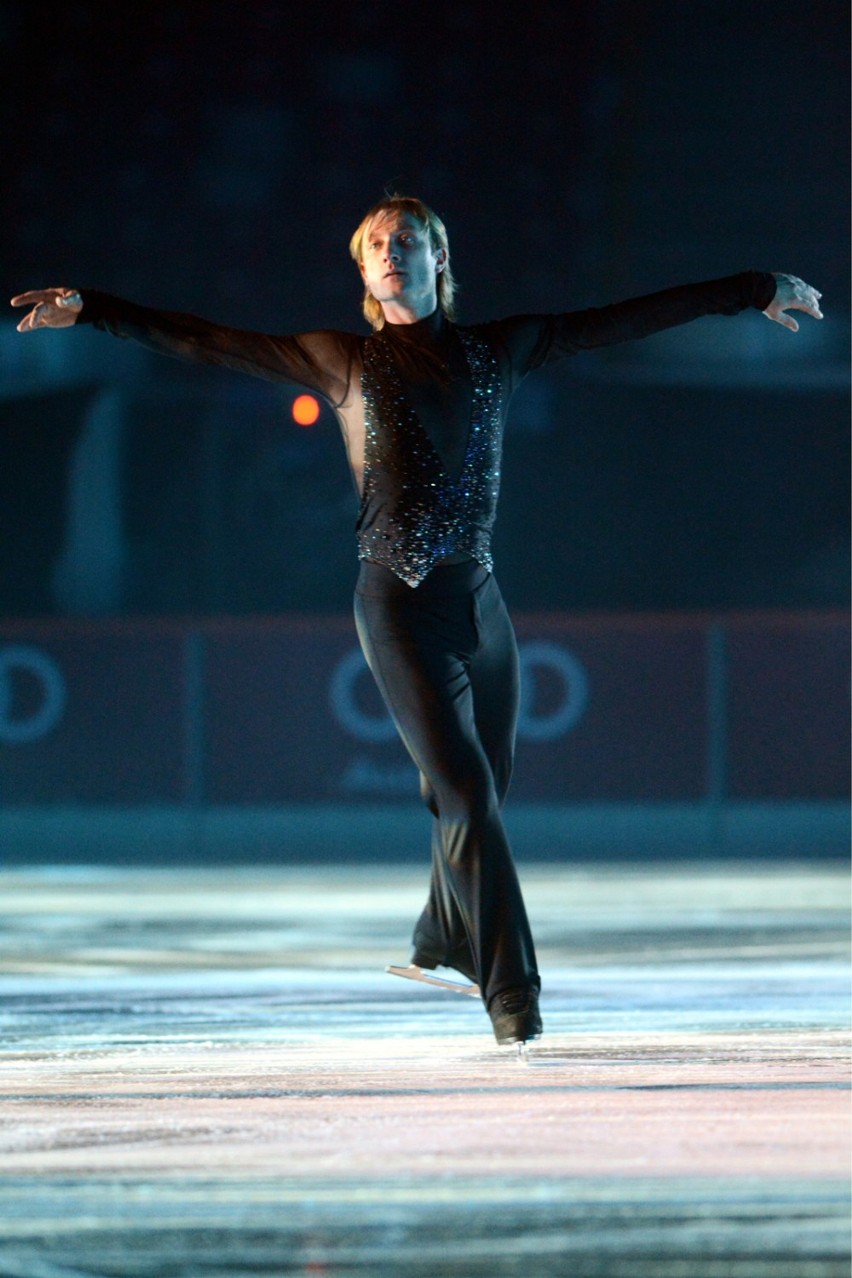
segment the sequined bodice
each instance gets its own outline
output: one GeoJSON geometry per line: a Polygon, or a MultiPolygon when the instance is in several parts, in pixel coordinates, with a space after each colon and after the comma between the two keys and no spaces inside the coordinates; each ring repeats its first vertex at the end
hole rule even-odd
{"type": "Polygon", "coordinates": [[[357,530],[360,558],[382,563],[413,587],[418,585],[441,558],[464,552],[491,570],[491,538],[499,489],[502,434],[501,386],[497,362],[488,343],[473,330],[455,329],[462,344],[472,384],[472,404],[463,463],[457,475],[451,475],[406,396],[397,368],[390,341],[379,332],[364,343],[364,367],[361,382],[365,414],[364,486],[357,530]]]}

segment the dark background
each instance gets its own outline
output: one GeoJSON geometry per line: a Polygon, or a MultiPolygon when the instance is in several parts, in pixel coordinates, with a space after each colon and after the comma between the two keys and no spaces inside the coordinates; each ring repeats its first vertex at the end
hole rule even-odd
{"type": "MultiPolygon", "coordinates": [[[[822,290],[826,320],[792,335],[757,313],[699,323],[640,343],[576,359],[528,381],[513,405],[496,550],[501,581],[510,604],[520,610],[818,608],[843,605],[848,595],[848,4],[831,0],[630,0],[575,3],[191,3],[2,4],[5,198],[2,270],[8,294],[49,284],[98,287],[152,305],[195,312],[233,325],[284,333],[317,326],[362,329],[359,281],[346,246],[363,213],[389,186],[422,195],[447,221],[464,322],[525,310],[563,311],[746,268],[790,270],[822,290]]],[[[348,611],[355,571],[354,498],[336,425],[327,409],[311,431],[292,425],[293,391],[148,355],[91,330],[18,336],[11,317],[0,332],[4,420],[0,435],[0,611],[6,616],[348,611]]]]}

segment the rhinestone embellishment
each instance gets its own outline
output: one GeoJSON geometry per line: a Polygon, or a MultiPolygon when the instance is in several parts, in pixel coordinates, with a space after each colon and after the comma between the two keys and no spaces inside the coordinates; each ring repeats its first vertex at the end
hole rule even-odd
{"type": "Polygon", "coordinates": [[[472,380],[472,407],[464,460],[458,478],[451,477],[404,392],[389,341],[379,332],[365,340],[362,382],[366,428],[363,496],[357,530],[359,557],[382,563],[412,587],[418,586],[442,557],[464,551],[491,571],[491,538],[499,491],[502,438],[502,390],[497,362],[489,345],[472,330],[457,328],[472,380]]]}

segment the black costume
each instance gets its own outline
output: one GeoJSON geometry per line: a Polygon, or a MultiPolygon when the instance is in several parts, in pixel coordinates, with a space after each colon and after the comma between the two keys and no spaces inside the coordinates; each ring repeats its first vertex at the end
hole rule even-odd
{"type": "MultiPolygon", "coordinates": [[[[282,337],[231,329],[184,314],[156,311],[87,289],[80,320],[167,354],[237,369],[264,378],[298,383],[327,398],[338,415],[361,505],[356,529],[361,566],[355,601],[356,623],[363,650],[400,735],[421,773],[421,791],[434,815],[430,898],[414,931],[414,962],[426,967],[450,965],[478,983],[500,1039],[497,1018],[501,999],[539,988],[532,936],[500,814],[511,774],[518,701],[518,662],[513,630],[492,572],[490,542],[499,488],[502,429],[509,397],[528,372],[579,351],[630,340],[710,314],[735,314],[750,306],[764,310],[776,294],[773,275],[749,273],[683,286],[602,308],[552,316],[526,315],[464,329],[447,321],[439,311],[411,325],[388,325],[367,337],[327,330],[282,337]]],[[[533,1037],[538,1013],[526,1023],[533,1037]]]]}

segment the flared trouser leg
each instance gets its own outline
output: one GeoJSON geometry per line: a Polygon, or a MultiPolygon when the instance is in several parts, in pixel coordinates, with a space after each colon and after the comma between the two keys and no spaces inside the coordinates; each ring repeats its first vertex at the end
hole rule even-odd
{"type": "Polygon", "coordinates": [[[510,778],[518,700],[518,661],[513,629],[495,580],[489,575],[476,588],[461,594],[441,594],[440,575],[427,578],[428,589],[389,586],[387,594],[356,592],[355,619],[365,656],[404,743],[421,774],[424,795],[434,815],[432,878],[428,902],[415,929],[415,947],[439,962],[447,962],[477,980],[487,1004],[501,990],[539,984],[534,948],[522,895],[500,812],[510,778]]]}
{"type": "Polygon", "coordinates": [[[427,779],[421,773],[421,793],[434,815],[432,825],[431,856],[432,868],[428,900],[415,926],[412,939],[413,949],[412,962],[424,968],[448,966],[462,973],[474,982],[478,981],[476,964],[461,910],[457,905],[444,851],[442,828],[437,812],[437,806],[427,779]]]}

